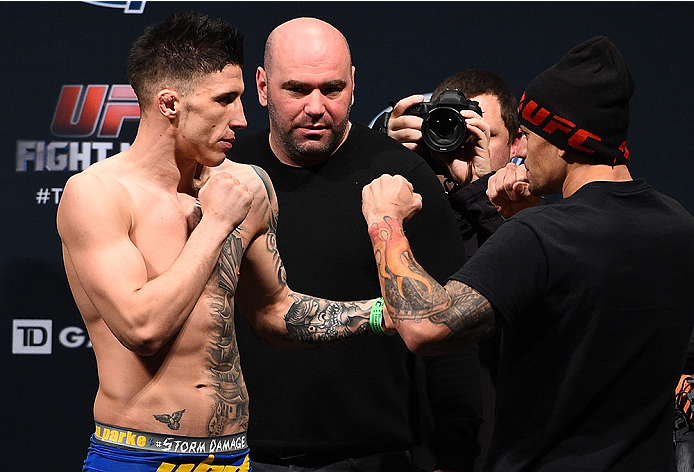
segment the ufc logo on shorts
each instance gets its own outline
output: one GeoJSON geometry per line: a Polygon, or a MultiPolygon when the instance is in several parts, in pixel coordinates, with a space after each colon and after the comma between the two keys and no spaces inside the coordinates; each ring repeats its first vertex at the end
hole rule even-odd
{"type": "Polygon", "coordinates": [[[13,335],[12,350],[13,354],[51,354],[52,348],[52,320],[38,319],[13,319],[13,335]]]}

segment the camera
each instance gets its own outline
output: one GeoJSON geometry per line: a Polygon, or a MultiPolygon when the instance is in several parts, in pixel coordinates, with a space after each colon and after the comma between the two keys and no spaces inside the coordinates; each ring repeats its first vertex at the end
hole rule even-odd
{"type": "MultiPolygon", "coordinates": [[[[430,149],[439,152],[446,153],[454,151],[463,145],[467,137],[466,125],[460,111],[466,109],[472,110],[482,116],[483,112],[477,101],[466,99],[463,93],[456,89],[447,89],[436,99],[432,101],[419,103],[407,109],[403,114],[422,117],[423,121],[421,130],[424,142],[426,146],[422,156],[432,169],[438,174],[445,175],[447,171],[431,157],[430,149]]],[[[388,122],[390,118],[391,112],[386,110],[373,121],[371,128],[387,135],[388,131],[388,122]]],[[[395,105],[395,102],[388,102],[392,109],[395,105]]]]}
{"type": "Polygon", "coordinates": [[[467,99],[458,89],[446,89],[435,101],[419,103],[407,109],[403,114],[418,116],[423,118],[421,131],[423,140],[429,149],[444,153],[451,152],[462,146],[467,137],[465,121],[459,111],[464,110],[472,110],[482,116],[483,112],[477,101],[467,99]]]}

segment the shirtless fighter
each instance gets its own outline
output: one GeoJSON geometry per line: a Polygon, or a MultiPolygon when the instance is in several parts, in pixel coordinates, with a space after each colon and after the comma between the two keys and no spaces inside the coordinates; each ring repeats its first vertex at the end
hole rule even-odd
{"type": "Polygon", "coordinates": [[[226,23],[197,13],[176,14],[159,24],[149,27],[133,46],[128,59],[128,74],[141,106],[141,119],[136,139],[129,149],[93,165],[68,180],[58,209],[57,226],[62,242],[64,262],[70,286],[91,338],[98,368],[99,386],[94,405],[96,427],[83,471],[156,471],[191,470],[246,471],[251,467],[245,437],[248,421],[248,398],[239,360],[232,314],[235,301],[261,338],[282,347],[308,346],[366,335],[380,327],[379,304],[371,300],[337,303],[296,293],[287,288],[283,266],[274,242],[278,206],[271,182],[260,168],[224,161],[238,130],[246,126],[241,100],[243,53],[242,36],[226,23]]]}

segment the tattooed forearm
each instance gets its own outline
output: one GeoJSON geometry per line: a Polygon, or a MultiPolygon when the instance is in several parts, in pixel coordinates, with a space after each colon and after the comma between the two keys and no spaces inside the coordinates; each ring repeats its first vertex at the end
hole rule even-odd
{"type": "Polygon", "coordinates": [[[386,216],[383,221],[373,225],[369,228],[384,295],[389,309],[389,313],[401,335],[405,336],[412,333],[420,340],[424,338],[428,340],[428,345],[436,350],[444,350],[448,347],[463,342],[470,343],[485,339],[501,328],[497,326],[493,310],[488,301],[480,294],[471,288],[459,282],[451,281],[444,288],[423,270],[415,260],[401,225],[398,221],[386,216]]]}
{"type": "Polygon", "coordinates": [[[284,318],[287,330],[287,339],[300,341],[306,343],[318,343],[333,342],[365,335],[368,326],[371,301],[349,302],[334,302],[296,293],[290,295],[294,302],[284,318]]]}
{"type": "Polygon", "coordinates": [[[394,310],[391,316],[395,319],[421,321],[423,314],[433,311],[438,311],[449,303],[450,299],[445,290],[420,267],[413,257],[402,227],[398,221],[388,217],[384,217],[383,222],[368,228],[371,236],[383,291],[389,306],[394,310]]]}

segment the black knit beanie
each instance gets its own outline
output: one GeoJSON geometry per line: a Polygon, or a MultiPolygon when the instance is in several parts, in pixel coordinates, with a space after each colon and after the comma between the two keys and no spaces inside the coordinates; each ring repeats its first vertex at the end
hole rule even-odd
{"type": "Polygon", "coordinates": [[[528,86],[519,103],[519,116],[521,124],[561,149],[592,158],[601,163],[614,164],[627,164],[629,157],[626,141],[629,122],[629,101],[634,91],[634,82],[624,59],[615,46],[606,36],[596,36],[576,46],[563,56],[558,63],[538,75],[528,86]]]}

